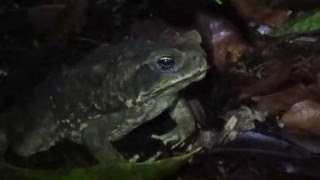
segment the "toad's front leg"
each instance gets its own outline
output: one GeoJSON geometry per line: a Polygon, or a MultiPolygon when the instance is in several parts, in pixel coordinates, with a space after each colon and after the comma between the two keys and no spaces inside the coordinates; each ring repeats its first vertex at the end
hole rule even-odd
{"type": "Polygon", "coordinates": [[[108,163],[112,163],[123,162],[124,160],[123,156],[114,148],[109,140],[105,135],[104,128],[105,124],[104,124],[102,119],[107,118],[104,116],[94,119],[90,119],[92,120],[88,123],[88,127],[82,132],[82,136],[84,143],[88,148],[90,151],[99,162],[108,163]]]}
{"type": "Polygon", "coordinates": [[[194,132],[195,132],[196,128],[195,119],[190,107],[185,99],[180,99],[174,107],[170,113],[170,117],[175,121],[177,125],[176,126],[173,130],[166,134],[162,135],[152,135],[153,138],[161,140],[165,145],[169,142],[171,142],[176,143],[171,147],[173,148],[179,145],[180,144],[194,132]]]}
{"type": "Polygon", "coordinates": [[[135,107],[133,108],[126,109],[116,113],[112,113],[107,115],[103,115],[90,120],[88,123],[88,127],[84,130],[82,135],[84,142],[89,149],[94,155],[98,161],[105,162],[115,162],[124,161],[124,159],[120,153],[110,143],[121,139],[135,128],[146,121],[150,120],[152,118],[147,117],[148,112],[140,112],[144,108],[135,107]]]}

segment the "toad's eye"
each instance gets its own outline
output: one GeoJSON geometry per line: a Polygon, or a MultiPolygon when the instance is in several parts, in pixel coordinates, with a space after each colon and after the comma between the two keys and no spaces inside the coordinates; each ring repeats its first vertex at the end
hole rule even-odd
{"type": "Polygon", "coordinates": [[[160,70],[165,71],[171,70],[174,69],[175,63],[175,61],[173,57],[171,56],[160,56],[162,57],[158,57],[156,60],[157,63],[160,69],[160,70]]]}

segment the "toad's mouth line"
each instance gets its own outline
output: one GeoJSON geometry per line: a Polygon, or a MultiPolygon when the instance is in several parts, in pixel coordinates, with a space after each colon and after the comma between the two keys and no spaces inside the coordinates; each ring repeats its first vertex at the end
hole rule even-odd
{"type": "Polygon", "coordinates": [[[158,94],[167,90],[171,89],[172,87],[176,87],[180,86],[185,82],[187,81],[191,83],[186,84],[184,87],[178,89],[180,90],[184,88],[188,85],[192,83],[200,80],[204,78],[208,69],[209,68],[205,68],[203,69],[202,69],[196,73],[190,75],[184,76],[184,77],[170,82],[172,83],[168,84],[165,83],[168,83],[168,81],[166,81],[160,85],[155,88],[156,89],[150,92],[146,93],[143,93],[145,92],[140,93],[136,101],[138,103],[143,102],[147,99],[149,99],[156,96],[156,94],[158,94]],[[166,84],[166,85],[162,88],[160,88],[162,84],[166,84]]]}

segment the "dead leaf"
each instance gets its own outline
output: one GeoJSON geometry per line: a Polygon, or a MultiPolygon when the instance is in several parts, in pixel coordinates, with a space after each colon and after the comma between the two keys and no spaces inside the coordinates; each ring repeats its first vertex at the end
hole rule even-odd
{"type": "Polygon", "coordinates": [[[235,7],[244,18],[247,18],[257,23],[262,24],[273,27],[277,27],[285,22],[289,15],[290,15],[291,11],[284,9],[279,9],[271,8],[278,2],[274,0],[270,1],[271,0],[234,0],[232,2],[235,7]]]}
{"type": "Polygon", "coordinates": [[[257,79],[250,83],[251,84],[244,88],[243,87],[240,97],[240,99],[253,96],[256,95],[260,95],[269,94],[274,92],[286,82],[288,81],[290,77],[291,67],[289,66],[285,66],[281,63],[274,63],[273,65],[269,66],[269,68],[263,73],[269,74],[267,75],[261,79],[257,79]]]}
{"type": "Polygon", "coordinates": [[[299,84],[291,88],[272,94],[264,96],[258,96],[252,97],[252,100],[256,102],[257,106],[260,110],[265,111],[276,114],[289,110],[292,105],[300,101],[306,100],[307,99],[320,100],[319,84],[315,83],[313,84],[308,86],[301,84],[299,84]]]}
{"type": "Polygon", "coordinates": [[[197,19],[197,23],[198,29],[203,39],[204,45],[208,55],[207,59],[210,64],[214,66],[221,71],[225,71],[228,65],[233,64],[239,60],[246,50],[246,44],[240,36],[235,27],[232,26],[227,20],[217,17],[211,16],[204,14],[198,14],[197,19]]]}
{"type": "Polygon", "coordinates": [[[320,104],[314,101],[310,100],[305,100],[296,103],[291,107],[289,111],[284,114],[283,115],[280,120],[285,126],[290,127],[298,128],[310,132],[314,134],[320,134],[320,104]]]}
{"type": "Polygon", "coordinates": [[[197,122],[198,123],[203,127],[209,127],[207,120],[206,114],[200,102],[195,98],[188,100],[188,103],[191,109],[192,109],[193,115],[194,115],[197,122]]]}

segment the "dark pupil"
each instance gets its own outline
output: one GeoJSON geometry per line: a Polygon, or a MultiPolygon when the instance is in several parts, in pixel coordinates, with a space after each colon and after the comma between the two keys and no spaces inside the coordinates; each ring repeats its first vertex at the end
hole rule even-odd
{"type": "Polygon", "coordinates": [[[158,58],[157,62],[160,67],[164,70],[168,70],[173,68],[175,64],[175,62],[172,57],[168,56],[163,56],[159,58],[158,58]]]}

